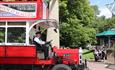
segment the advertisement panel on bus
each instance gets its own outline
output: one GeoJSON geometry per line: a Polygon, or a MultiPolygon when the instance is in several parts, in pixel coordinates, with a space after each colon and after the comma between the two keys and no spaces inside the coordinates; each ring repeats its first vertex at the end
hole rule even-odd
{"type": "Polygon", "coordinates": [[[0,5],[0,20],[36,20],[41,18],[42,16],[42,2],[40,1],[34,2],[36,1],[32,2],[8,2],[10,3],[6,2],[8,3],[3,2],[5,3],[1,2],[0,5]]]}

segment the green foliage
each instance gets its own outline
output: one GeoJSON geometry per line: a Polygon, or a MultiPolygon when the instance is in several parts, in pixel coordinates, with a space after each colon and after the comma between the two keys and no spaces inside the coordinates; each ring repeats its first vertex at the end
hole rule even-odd
{"type": "Polygon", "coordinates": [[[94,11],[94,16],[95,16],[99,15],[100,11],[98,10],[98,6],[97,5],[93,5],[92,7],[94,11]]]}
{"type": "Polygon", "coordinates": [[[102,32],[109,29],[115,28],[115,16],[111,17],[113,18],[108,18],[108,19],[104,17],[106,16],[97,17],[98,14],[99,16],[99,12],[101,11],[99,11],[97,6],[95,5],[91,7],[95,10],[94,11],[95,19],[93,23],[92,27],[96,29],[95,30],[98,32],[96,33],[101,32],[102,32]]]}
{"type": "Polygon", "coordinates": [[[107,22],[104,16],[100,17],[96,17],[93,23],[92,27],[96,29],[95,30],[98,32],[101,32],[107,29],[107,27],[105,26],[107,22]]]}
{"type": "Polygon", "coordinates": [[[69,13],[67,9],[67,0],[63,0],[63,1],[60,0],[59,3],[59,9],[60,7],[59,14],[59,18],[60,22],[66,22],[68,17],[69,13]]]}
{"type": "Polygon", "coordinates": [[[50,0],[43,0],[48,4],[50,0]]]}
{"type": "Polygon", "coordinates": [[[83,60],[87,59],[88,60],[94,60],[94,55],[92,51],[92,50],[83,49],[83,53],[83,60]],[[84,54],[84,53],[88,53],[86,54],[84,54]]]}
{"type": "Polygon", "coordinates": [[[115,28],[115,16],[111,17],[113,18],[107,19],[107,24],[108,28],[115,28]]]}
{"type": "Polygon", "coordinates": [[[70,18],[74,16],[76,16],[76,19],[78,19],[82,22],[79,23],[82,24],[84,26],[90,26],[92,23],[94,19],[94,13],[92,12],[94,12],[90,5],[88,0],[69,0],[68,3],[68,9],[70,18]]]}
{"type": "Polygon", "coordinates": [[[115,28],[115,16],[111,17],[113,18],[106,19],[105,16],[101,16],[103,17],[97,17],[95,20],[93,25],[92,25],[95,29],[97,32],[97,33],[105,31],[109,29],[115,28]]]}
{"type": "Polygon", "coordinates": [[[61,41],[61,45],[65,46],[66,47],[75,47],[84,46],[88,43],[94,43],[95,41],[95,36],[96,32],[95,30],[92,26],[92,24],[94,20],[94,11],[90,5],[89,6],[89,1],[87,0],[60,0],[60,25],[61,41]]]}

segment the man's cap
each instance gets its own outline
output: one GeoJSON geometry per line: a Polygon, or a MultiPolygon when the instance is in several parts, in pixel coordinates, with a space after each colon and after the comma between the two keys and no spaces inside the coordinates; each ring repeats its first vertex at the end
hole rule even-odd
{"type": "Polygon", "coordinates": [[[40,30],[39,32],[36,32],[36,34],[41,34],[40,30]]]}

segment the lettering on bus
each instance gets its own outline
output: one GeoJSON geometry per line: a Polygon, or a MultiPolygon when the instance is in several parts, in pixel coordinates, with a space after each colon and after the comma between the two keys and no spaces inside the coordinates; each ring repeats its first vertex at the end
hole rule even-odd
{"type": "Polygon", "coordinates": [[[36,10],[37,6],[36,3],[28,3],[30,4],[26,3],[20,3],[16,4],[12,3],[14,4],[0,4],[0,17],[19,17],[32,18],[36,18],[36,10]]]}
{"type": "Polygon", "coordinates": [[[0,2],[17,2],[18,1],[23,2],[34,1],[38,1],[36,0],[0,0],[0,2]]]}
{"type": "Polygon", "coordinates": [[[10,8],[21,11],[28,12],[35,12],[35,4],[22,4],[24,5],[20,4],[1,4],[3,5],[10,8]]]}

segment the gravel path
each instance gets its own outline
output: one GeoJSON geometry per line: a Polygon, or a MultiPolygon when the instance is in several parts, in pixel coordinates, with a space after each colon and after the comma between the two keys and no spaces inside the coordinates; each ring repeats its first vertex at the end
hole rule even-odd
{"type": "Polygon", "coordinates": [[[101,62],[87,62],[87,66],[89,70],[111,70],[113,69],[109,69],[105,67],[109,66],[101,62]]]}

